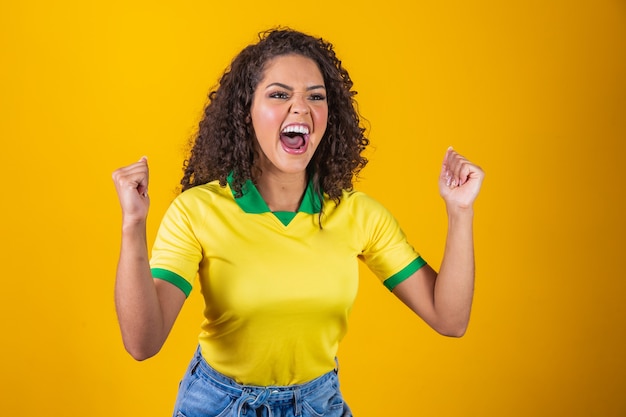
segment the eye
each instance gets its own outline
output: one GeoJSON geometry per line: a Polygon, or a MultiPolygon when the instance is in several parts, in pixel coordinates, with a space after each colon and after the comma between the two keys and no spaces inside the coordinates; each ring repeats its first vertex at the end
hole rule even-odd
{"type": "Polygon", "coordinates": [[[286,93],[282,91],[277,91],[270,93],[269,96],[271,98],[281,99],[285,99],[289,98],[289,95],[286,93]]]}
{"type": "Polygon", "coordinates": [[[310,96],[310,100],[315,101],[322,101],[326,99],[326,96],[323,94],[319,93],[315,93],[310,96]]]}

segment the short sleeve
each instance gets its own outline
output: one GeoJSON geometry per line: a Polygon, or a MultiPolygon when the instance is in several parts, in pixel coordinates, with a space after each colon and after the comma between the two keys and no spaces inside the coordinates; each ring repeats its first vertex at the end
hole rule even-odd
{"type": "Polygon", "coordinates": [[[384,206],[365,194],[361,194],[358,200],[356,212],[364,234],[365,244],[360,257],[368,267],[390,291],[426,264],[426,262],[408,241],[405,234],[394,217],[384,206]]]}
{"type": "Polygon", "coordinates": [[[152,254],[150,262],[153,277],[165,280],[175,285],[188,296],[192,289],[192,284],[197,274],[202,257],[202,248],[194,232],[192,222],[188,214],[189,212],[181,195],[170,205],[161,222],[152,250],[152,254]]]}

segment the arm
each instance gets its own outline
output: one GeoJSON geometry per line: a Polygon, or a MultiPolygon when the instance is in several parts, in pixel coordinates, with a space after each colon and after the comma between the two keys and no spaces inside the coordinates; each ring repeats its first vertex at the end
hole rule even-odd
{"type": "Polygon", "coordinates": [[[446,153],[442,166],[439,182],[440,193],[445,202],[448,216],[448,231],[443,259],[439,275],[427,264],[393,289],[393,293],[438,332],[445,335],[460,337],[465,333],[469,320],[474,288],[473,204],[479,192],[484,175],[481,169],[467,160],[450,148],[446,153]]]}
{"type": "Polygon", "coordinates": [[[146,222],[149,206],[149,198],[147,193],[148,181],[148,167],[146,158],[142,158],[139,162],[117,170],[113,174],[113,178],[122,210],[122,239],[115,284],[115,300],[118,319],[125,348],[136,360],[144,360],[156,354],[163,345],[186,298],[183,292],[170,283],[152,278],[149,263],[146,239],[146,222]]]}

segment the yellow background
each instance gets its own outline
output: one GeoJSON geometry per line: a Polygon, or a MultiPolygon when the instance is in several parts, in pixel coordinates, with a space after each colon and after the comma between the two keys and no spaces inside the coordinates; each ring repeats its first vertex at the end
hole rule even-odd
{"type": "Polygon", "coordinates": [[[373,146],[359,188],[372,194],[392,210],[419,251],[436,267],[441,259],[446,222],[436,183],[440,160],[450,144],[485,168],[487,177],[476,207],[477,285],[474,310],[468,334],[459,340],[439,337],[392,297],[365,269],[349,333],[340,350],[342,387],[356,416],[626,416],[626,308],[624,168],[626,129],[626,2],[618,0],[576,1],[345,1],[290,2],[134,1],[27,1],[3,2],[0,8],[0,197],[2,288],[0,292],[0,414],[27,416],[170,416],[178,382],[194,348],[202,308],[197,292],[190,298],[161,354],[145,363],[134,362],[123,350],[115,317],[112,293],[119,238],[119,208],[110,177],[112,170],[146,155],[150,157],[152,209],[148,231],[151,239],[179,181],[185,143],[194,131],[208,92],[232,57],[264,29],[281,23],[331,40],[356,83],[361,114],[368,118],[373,146]]]}

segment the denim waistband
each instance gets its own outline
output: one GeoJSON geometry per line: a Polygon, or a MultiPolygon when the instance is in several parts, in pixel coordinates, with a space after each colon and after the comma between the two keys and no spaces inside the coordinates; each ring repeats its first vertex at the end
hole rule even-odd
{"type": "Polygon", "coordinates": [[[331,371],[307,383],[284,386],[266,386],[243,385],[238,383],[233,379],[212,368],[202,357],[200,346],[195,355],[195,363],[192,372],[202,374],[206,377],[208,382],[237,400],[233,409],[233,416],[239,416],[245,406],[255,409],[263,407],[267,409],[270,416],[272,415],[271,407],[281,405],[293,404],[295,416],[301,415],[301,398],[323,387],[337,378],[337,370],[331,371]]]}

